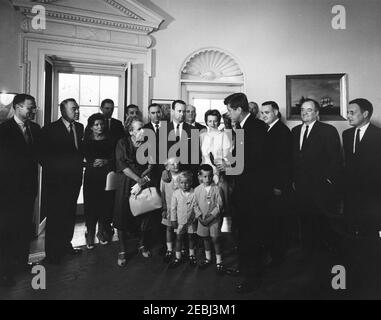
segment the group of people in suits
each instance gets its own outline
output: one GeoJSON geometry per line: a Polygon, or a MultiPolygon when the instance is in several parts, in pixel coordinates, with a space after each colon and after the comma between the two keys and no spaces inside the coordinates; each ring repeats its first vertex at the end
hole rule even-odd
{"type": "MultiPolygon", "coordinates": [[[[38,187],[38,165],[42,165],[42,207],[47,217],[45,246],[47,263],[59,264],[64,256],[80,254],[71,244],[75,223],[77,202],[85,170],[84,186],[87,248],[93,249],[95,235],[103,245],[112,240],[113,228],[117,228],[121,247],[117,263],[123,267],[126,263],[126,241],[132,224],[138,225],[140,232],[139,249],[145,258],[151,255],[148,243],[153,217],[147,216],[133,220],[128,212],[128,196],[135,184],[143,188],[148,183],[159,188],[161,181],[171,181],[171,174],[165,167],[160,154],[160,130],[166,126],[166,137],[173,132],[175,139],[165,140],[167,153],[183,136],[192,137],[192,129],[207,132],[216,131],[206,141],[219,137],[217,123],[208,123],[209,118],[221,121],[221,115],[212,111],[205,116],[208,128],[195,122],[196,108],[178,99],[172,106],[172,121],[164,124],[160,105],[152,105],[148,107],[149,123],[144,125],[142,120],[136,121],[139,109],[131,106],[126,128],[120,121],[112,118],[115,104],[110,100],[102,101],[101,113],[90,116],[86,130],[79,122],[79,107],[75,99],[67,99],[60,104],[61,118],[41,129],[33,120],[37,109],[35,100],[31,95],[21,94],[14,98],[13,105],[15,116],[0,126],[0,168],[2,180],[0,187],[0,285],[13,285],[15,272],[28,269],[29,247],[33,232],[33,214],[38,187]],[[152,130],[156,138],[156,162],[144,166],[137,162],[136,152],[144,140],[142,132],[147,129],[152,130]],[[110,171],[116,171],[125,178],[116,192],[104,190],[105,178],[110,171]],[[24,198],[20,202],[20,192],[24,198]]],[[[367,99],[354,99],[348,105],[348,121],[353,128],[343,132],[343,153],[337,128],[319,121],[319,102],[306,98],[301,107],[301,124],[290,130],[282,121],[278,104],[273,101],[265,101],[260,108],[250,107],[245,93],[235,93],[224,100],[228,112],[222,118],[230,120],[233,140],[228,145],[231,153],[241,157],[234,145],[244,144],[243,172],[231,178],[220,174],[226,166],[235,166],[228,162],[225,155],[215,163],[213,152],[200,146],[200,160],[198,164],[192,163],[192,140],[188,141],[188,158],[183,169],[192,173],[197,185],[199,164],[207,159],[212,166],[225,198],[226,214],[233,214],[233,224],[237,237],[239,268],[228,272],[242,275],[245,280],[237,285],[238,292],[249,292],[257,286],[268,263],[264,257],[271,256],[271,264],[278,265],[285,259],[285,221],[291,209],[291,199],[295,199],[300,225],[303,254],[309,257],[322,247],[332,245],[334,236],[329,221],[330,215],[337,213],[338,201],[343,198],[350,228],[355,234],[377,235],[381,228],[381,222],[378,216],[381,206],[377,191],[381,186],[381,130],[370,123],[373,112],[373,105],[367,99]],[[261,116],[261,120],[255,115],[257,111],[261,116]],[[342,198],[340,190],[345,190],[342,198]],[[243,137],[237,134],[241,130],[243,137]]]]}

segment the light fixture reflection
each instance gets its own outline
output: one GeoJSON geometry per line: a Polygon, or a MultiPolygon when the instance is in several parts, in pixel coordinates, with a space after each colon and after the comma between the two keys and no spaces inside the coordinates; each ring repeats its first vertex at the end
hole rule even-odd
{"type": "Polygon", "coordinates": [[[0,92],[0,105],[4,107],[10,105],[13,101],[13,100],[16,95],[15,93],[0,92]]]}

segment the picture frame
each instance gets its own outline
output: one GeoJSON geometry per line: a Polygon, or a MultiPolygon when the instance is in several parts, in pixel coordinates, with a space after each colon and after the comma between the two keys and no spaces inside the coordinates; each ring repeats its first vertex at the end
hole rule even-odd
{"type": "Polygon", "coordinates": [[[162,120],[168,121],[168,122],[172,121],[172,111],[171,113],[172,103],[176,100],[168,99],[152,99],[151,102],[151,104],[157,104],[161,106],[163,116],[162,120]]]}
{"type": "Polygon", "coordinates": [[[346,73],[342,73],[338,74],[315,74],[293,75],[286,75],[286,88],[287,120],[300,120],[300,108],[303,100],[308,98],[316,100],[320,105],[320,120],[325,121],[346,121],[347,117],[348,95],[348,78],[346,73]]]}

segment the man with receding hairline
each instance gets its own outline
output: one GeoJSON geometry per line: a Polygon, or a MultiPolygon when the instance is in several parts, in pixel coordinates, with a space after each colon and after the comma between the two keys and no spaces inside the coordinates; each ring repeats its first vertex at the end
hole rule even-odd
{"type": "Polygon", "coordinates": [[[78,122],[79,118],[79,106],[74,99],[67,99],[61,102],[60,107],[62,117],[57,121],[45,126],[42,131],[42,149],[43,181],[46,194],[44,202],[47,217],[45,243],[45,247],[47,262],[54,264],[60,264],[62,258],[68,254],[75,255],[81,252],[73,248],[71,243],[73,236],[75,225],[77,202],[82,183],[83,169],[83,163],[82,142],[84,134],[84,126],[78,122]]]}
{"type": "Polygon", "coordinates": [[[292,129],[293,141],[293,175],[292,180],[297,200],[299,217],[301,224],[301,232],[303,253],[305,258],[312,258],[318,250],[324,248],[331,249],[334,244],[332,230],[330,227],[328,218],[335,210],[336,193],[338,190],[340,173],[342,168],[342,158],[340,138],[336,128],[328,124],[319,121],[319,112],[320,106],[318,102],[312,99],[305,99],[301,107],[301,118],[303,123],[292,129]]]}

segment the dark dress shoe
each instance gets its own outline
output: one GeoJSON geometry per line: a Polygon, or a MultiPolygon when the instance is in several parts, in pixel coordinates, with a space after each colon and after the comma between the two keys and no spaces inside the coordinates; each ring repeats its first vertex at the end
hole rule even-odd
{"type": "Polygon", "coordinates": [[[9,288],[10,288],[16,285],[16,283],[12,276],[1,276],[0,279],[0,287],[9,288]]]}
{"type": "Polygon", "coordinates": [[[81,249],[77,248],[72,248],[68,249],[67,253],[68,255],[72,255],[73,256],[82,254],[84,252],[81,249]]]}
{"type": "Polygon", "coordinates": [[[33,269],[33,267],[38,266],[36,265],[40,265],[40,263],[38,262],[33,262],[35,263],[30,263],[23,265],[23,266],[21,271],[27,273],[31,273],[33,269]]]}

